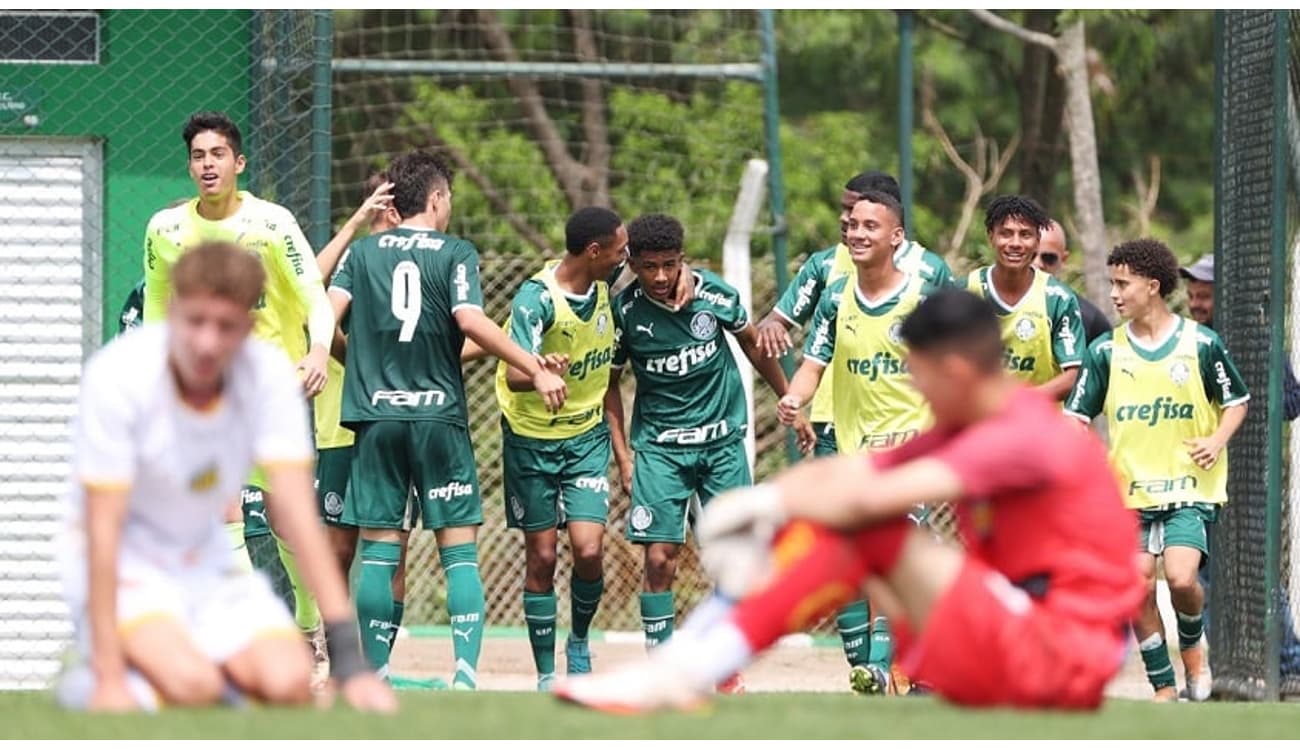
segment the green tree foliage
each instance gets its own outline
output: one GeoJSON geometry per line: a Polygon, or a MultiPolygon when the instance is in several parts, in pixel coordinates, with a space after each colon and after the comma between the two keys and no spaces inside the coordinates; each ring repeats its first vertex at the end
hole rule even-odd
{"type": "MultiPolygon", "coordinates": [[[[1207,11],[1082,12],[1094,58],[1091,71],[1106,215],[1116,240],[1144,226],[1188,258],[1210,249],[1212,221],[1212,97],[1211,14],[1207,11]],[[1158,202],[1144,211],[1140,187],[1151,188],[1153,157],[1160,165],[1158,202]]],[[[538,131],[514,89],[504,80],[447,76],[344,79],[336,86],[336,154],[366,154],[366,161],[335,166],[346,183],[359,183],[365,170],[416,144],[453,149],[479,176],[457,178],[457,228],[492,250],[529,254],[560,245],[563,218],[576,202],[559,183],[554,158],[538,146],[538,131]]],[[[593,95],[603,116],[609,155],[605,177],[609,203],[629,217],[645,211],[672,211],[686,222],[691,255],[717,258],[745,158],[763,155],[762,89],[749,82],[678,78],[606,80],[592,90],[576,79],[537,78],[536,89],[567,153],[581,165],[594,145],[583,105],[593,95]]],[[[839,191],[846,179],[864,168],[897,172],[897,20],[893,12],[788,10],[777,13],[785,181],[791,254],[800,255],[836,240],[839,191]]],[[[639,11],[502,11],[492,16],[468,11],[356,11],[339,13],[340,53],[368,57],[500,60],[485,22],[499,23],[519,60],[579,61],[582,24],[592,29],[597,59],[604,61],[756,62],[760,44],[753,13],[730,11],[639,11]]],[[[1018,133],[1027,139],[993,192],[1030,191],[1069,226],[1071,207],[1068,144],[1050,88],[1055,74],[1050,56],[1028,59],[1024,43],[986,27],[962,11],[925,11],[918,15],[915,40],[917,81],[926,76],[934,87],[934,112],[957,150],[970,160],[977,134],[1004,147],[1018,133]]],[[[916,205],[910,221],[914,236],[934,248],[946,247],[966,184],[932,135],[920,129],[918,113],[914,142],[916,205]]],[[[960,268],[988,259],[987,244],[977,221],[949,260],[960,268]]],[[[1025,11],[1007,18],[1051,33],[1080,14],[1025,11]]],[[[353,201],[351,191],[335,195],[340,217],[353,201]]],[[[755,252],[766,252],[771,244],[759,235],[755,252]]]]}

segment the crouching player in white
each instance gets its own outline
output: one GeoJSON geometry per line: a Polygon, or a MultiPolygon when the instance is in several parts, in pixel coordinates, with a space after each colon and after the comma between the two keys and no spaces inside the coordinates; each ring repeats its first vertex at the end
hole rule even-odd
{"type": "Polygon", "coordinates": [[[307,418],[292,365],[281,351],[248,337],[254,322],[250,312],[261,296],[266,275],[258,258],[229,243],[203,243],[181,257],[171,272],[174,290],[164,325],[150,325],[112,342],[88,361],[83,373],[61,563],[65,595],[73,616],[79,658],[62,675],[56,691],[64,706],[97,710],[153,709],[159,705],[210,705],[240,694],[269,703],[298,704],[309,701],[312,655],[289,613],[262,574],[241,570],[227,541],[222,517],[255,463],[266,469],[277,519],[323,614],[332,670],[348,703],[359,709],[394,711],[394,694],[366,667],[343,581],[316,515],[307,418]]]}

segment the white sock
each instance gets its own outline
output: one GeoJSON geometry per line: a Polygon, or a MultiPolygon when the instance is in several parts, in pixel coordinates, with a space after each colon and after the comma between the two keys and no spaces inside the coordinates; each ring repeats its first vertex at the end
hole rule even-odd
{"type": "Polygon", "coordinates": [[[677,630],[677,634],[686,633],[702,634],[727,617],[735,606],[733,601],[724,597],[715,591],[689,614],[682,625],[677,630]]]}
{"type": "Polygon", "coordinates": [[[753,652],[743,634],[730,620],[722,620],[703,632],[679,632],[667,643],[659,649],[662,658],[673,662],[675,666],[684,672],[694,687],[702,692],[710,690],[719,683],[737,672],[752,660],[753,652]]]}

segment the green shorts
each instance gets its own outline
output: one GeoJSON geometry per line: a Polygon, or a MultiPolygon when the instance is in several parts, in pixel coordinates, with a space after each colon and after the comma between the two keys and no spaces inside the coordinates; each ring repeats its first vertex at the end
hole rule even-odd
{"type": "Polygon", "coordinates": [[[814,457],[838,456],[838,446],[833,422],[817,422],[812,424],[814,430],[816,434],[816,440],[813,453],[814,457]]]}
{"type": "Polygon", "coordinates": [[[503,419],[502,453],[507,527],[533,531],[564,527],[567,521],[581,521],[605,524],[608,516],[610,487],[609,474],[611,443],[608,428],[603,422],[584,433],[575,437],[555,440],[536,439],[515,435],[503,419]]]}
{"type": "Polygon", "coordinates": [[[271,528],[267,518],[265,502],[265,491],[264,487],[248,484],[241,489],[241,507],[244,523],[244,528],[243,532],[245,539],[253,538],[271,534],[271,528]]]}
{"type": "Polygon", "coordinates": [[[1159,557],[1169,547],[1188,547],[1196,549],[1202,554],[1201,566],[1206,565],[1208,554],[1206,525],[1217,520],[1219,507],[1206,502],[1172,508],[1139,510],[1139,550],[1159,557]]]}
{"type": "Polygon", "coordinates": [[[341,521],[347,492],[349,474],[353,453],[353,446],[342,447],[319,449],[317,455],[315,481],[318,508],[322,520],[327,524],[333,526],[347,526],[341,521]]]}
{"type": "Polygon", "coordinates": [[[430,530],[479,525],[483,519],[479,486],[472,448],[466,427],[435,421],[380,421],[360,424],[355,431],[354,455],[349,475],[348,494],[341,520],[342,524],[367,529],[404,529],[411,502],[417,503],[423,527],[430,530]]]}
{"type": "Polygon", "coordinates": [[[712,498],[728,490],[752,485],[752,477],[743,440],[734,440],[720,445],[691,449],[644,448],[636,453],[633,471],[631,505],[625,536],[634,543],[666,542],[684,544],[687,525],[712,498]],[[693,495],[698,497],[698,502],[692,502],[693,495]]]}

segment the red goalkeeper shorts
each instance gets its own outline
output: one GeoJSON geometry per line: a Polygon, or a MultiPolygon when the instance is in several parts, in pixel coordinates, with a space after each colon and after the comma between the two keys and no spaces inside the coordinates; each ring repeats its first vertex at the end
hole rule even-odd
{"type": "Polygon", "coordinates": [[[1122,666],[1126,641],[1120,625],[1089,623],[1052,611],[1017,587],[981,560],[968,557],[954,586],[937,601],[922,632],[913,633],[905,622],[895,628],[900,667],[913,680],[925,683],[951,702],[974,706],[1003,705],[1040,708],[1093,709],[1101,704],[1105,686],[1122,666]]]}

